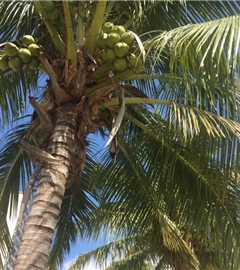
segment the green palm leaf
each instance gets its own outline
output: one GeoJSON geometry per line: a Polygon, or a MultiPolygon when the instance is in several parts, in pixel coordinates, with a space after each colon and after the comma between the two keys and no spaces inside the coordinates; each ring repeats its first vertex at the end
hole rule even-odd
{"type": "MultiPolygon", "coordinates": [[[[181,93],[192,102],[196,101],[197,106],[216,111],[219,104],[225,104],[227,101],[230,106],[229,109],[234,108],[235,112],[238,105],[239,89],[234,88],[235,77],[237,70],[239,39],[239,33],[237,25],[239,24],[240,16],[232,16],[214,21],[188,25],[176,28],[167,32],[163,32],[149,40],[146,41],[145,45],[148,49],[149,57],[156,59],[154,63],[158,66],[159,59],[169,65],[170,73],[174,74],[182,78],[183,87],[179,86],[178,81],[176,81],[177,87],[184,92],[181,93]],[[236,98],[230,98],[232,90],[236,98]],[[166,60],[164,56],[168,55],[166,60]]],[[[230,113],[228,110],[226,113],[230,113]]]]}
{"type": "MultiPolygon", "coordinates": [[[[0,197],[1,203],[1,216],[6,217],[8,205],[9,202],[12,209],[12,205],[15,205],[14,209],[16,210],[16,206],[19,193],[19,190],[24,189],[27,183],[26,181],[30,178],[32,167],[31,162],[26,155],[19,146],[19,142],[25,133],[28,127],[28,124],[20,124],[15,128],[11,130],[4,136],[4,140],[1,146],[0,155],[1,167],[1,173],[0,175],[1,179],[0,183],[1,183],[0,189],[1,193],[0,197]]],[[[15,210],[11,215],[15,216],[15,210]]]]}
{"type": "Polygon", "coordinates": [[[8,211],[10,209],[9,213],[9,217],[12,218],[16,216],[17,207],[19,195],[19,191],[25,189],[27,184],[26,180],[30,178],[32,167],[31,161],[27,157],[25,153],[19,147],[19,141],[23,136],[28,128],[28,124],[19,124],[16,128],[12,129],[5,134],[1,141],[0,158],[0,200],[1,226],[0,224],[1,246],[1,251],[4,256],[9,252],[11,245],[9,231],[6,223],[8,211]]]}
{"type": "Polygon", "coordinates": [[[31,70],[23,69],[19,71],[8,71],[10,70],[4,71],[0,70],[0,76],[1,80],[0,89],[0,113],[1,117],[0,122],[0,126],[2,127],[7,124],[11,121],[18,118],[25,113],[27,108],[26,105],[28,102],[27,97],[36,93],[37,86],[38,72],[31,70]]]}
{"type": "MultiPolygon", "coordinates": [[[[193,149],[193,152],[188,152],[189,148],[177,142],[157,146],[158,144],[149,137],[142,140],[140,135],[130,151],[129,145],[132,141],[128,141],[128,145],[124,144],[121,139],[120,144],[124,148],[124,153],[118,152],[117,159],[115,166],[108,162],[107,159],[102,160],[104,164],[108,164],[101,175],[96,176],[99,182],[104,178],[103,205],[103,210],[106,202],[113,201],[120,201],[124,202],[120,209],[128,209],[133,207],[129,214],[136,213],[136,219],[129,227],[130,232],[137,230],[144,231],[150,219],[150,212],[158,210],[150,210],[153,206],[148,204],[144,206],[138,203],[144,200],[151,200],[155,193],[159,199],[153,201],[161,203],[161,209],[167,207],[166,210],[170,217],[179,220],[176,224],[180,230],[189,224],[189,217],[193,228],[207,232],[214,229],[216,238],[212,240],[216,246],[216,252],[222,252],[220,247],[217,251],[218,243],[223,243],[228,245],[232,245],[233,250],[237,243],[233,238],[225,238],[220,240],[222,234],[220,232],[227,229],[232,234],[238,235],[240,226],[236,224],[237,216],[233,205],[237,203],[235,190],[238,189],[235,178],[229,179],[229,185],[227,190],[224,183],[228,178],[231,168],[226,168],[226,164],[219,162],[223,166],[224,164],[225,179],[223,173],[219,170],[213,171],[213,163],[210,156],[204,157],[204,150],[194,141],[191,146],[195,145],[200,148],[193,149]],[[118,185],[110,180],[116,177],[121,178],[118,185]],[[204,220],[212,220],[213,227],[205,224],[204,220]],[[141,146],[141,151],[134,151],[136,144],[141,146]],[[155,156],[154,161],[149,162],[149,155],[155,156]],[[221,223],[218,219],[221,215],[226,216],[221,223]],[[226,222],[225,218],[232,220],[226,227],[226,222]],[[123,164],[123,155],[127,155],[127,159],[123,164]],[[215,222],[216,218],[218,222],[217,228],[215,222]],[[110,181],[106,186],[106,179],[110,181]],[[199,150],[199,158],[196,154],[199,150]],[[196,158],[194,163],[193,154],[196,158]],[[128,166],[126,162],[131,162],[128,166]],[[140,179],[144,177],[144,181],[140,179]],[[198,187],[197,189],[192,186],[198,187]]],[[[106,226],[119,228],[126,227],[125,223],[129,218],[128,213],[124,212],[124,219],[119,214],[119,208],[118,204],[108,205],[115,212],[108,217],[104,214],[103,222],[106,226]],[[115,218],[112,219],[113,214],[115,218]]],[[[220,263],[227,266],[230,261],[238,257],[238,249],[236,253],[231,255],[230,259],[225,258],[221,261],[222,255],[219,256],[220,263]]],[[[159,231],[161,231],[163,225],[160,225],[159,231]]],[[[236,266],[237,261],[233,262],[236,266]]],[[[96,231],[101,229],[97,227],[96,231]]]]}

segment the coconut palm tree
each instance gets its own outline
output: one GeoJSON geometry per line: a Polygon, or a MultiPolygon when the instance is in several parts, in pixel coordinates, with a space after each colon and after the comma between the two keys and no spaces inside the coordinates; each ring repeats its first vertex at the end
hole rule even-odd
{"type": "MultiPolygon", "coordinates": [[[[97,235],[102,226],[107,225],[120,232],[127,239],[133,236],[143,252],[132,248],[133,254],[139,253],[142,259],[173,266],[177,269],[188,268],[197,269],[209,259],[215,258],[215,266],[224,269],[238,269],[239,214],[238,143],[240,126],[238,122],[239,112],[238,54],[240,17],[238,4],[234,2],[186,2],[94,1],[32,1],[0,2],[1,63],[1,82],[0,97],[2,125],[24,111],[24,103],[30,102],[34,111],[28,124],[19,122],[3,141],[1,148],[1,197],[0,206],[1,220],[5,220],[8,202],[14,206],[19,189],[26,189],[22,205],[25,211],[32,190],[36,188],[30,213],[17,255],[14,269],[46,269],[47,265],[52,269],[63,261],[64,256],[79,234],[90,233],[97,235]],[[102,166],[92,158],[90,150],[93,144],[87,139],[90,133],[97,133],[104,137],[109,134],[107,145],[111,153],[101,159],[102,166]],[[200,239],[199,234],[211,240],[211,251],[205,256],[202,243],[194,246],[193,238],[200,239]],[[101,205],[97,210],[94,202],[101,205]]],[[[3,252],[11,245],[5,222],[1,222],[1,248],[3,252]]]]}

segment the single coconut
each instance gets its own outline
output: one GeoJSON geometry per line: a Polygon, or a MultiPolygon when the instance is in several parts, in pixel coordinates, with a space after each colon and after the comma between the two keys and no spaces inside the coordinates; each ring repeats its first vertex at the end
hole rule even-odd
{"type": "Polygon", "coordinates": [[[54,2],[53,1],[45,0],[46,1],[41,1],[41,3],[44,9],[48,11],[52,11],[55,7],[54,2]]]}
{"type": "Polygon", "coordinates": [[[110,22],[107,22],[103,24],[102,29],[103,32],[108,34],[109,33],[111,32],[114,26],[114,24],[110,22]]]}
{"type": "Polygon", "coordinates": [[[142,61],[140,57],[141,56],[137,56],[133,54],[131,54],[128,58],[128,60],[129,66],[135,69],[140,67],[142,65],[142,61]]]}
{"type": "Polygon", "coordinates": [[[112,62],[116,59],[116,55],[114,51],[114,49],[107,48],[109,49],[106,49],[107,62],[112,62]]]}
{"type": "Polygon", "coordinates": [[[11,56],[16,56],[18,54],[19,50],[19,48],[14,44],[10,42],[8,42],[5,44],[4,51],[7,56],[13,57],[11,56]]]}
{"type": "Polygon", "coordinates": [[[60,18],[56,18],[58,19],[51,21],[53,25],[58,26],[60,26],[62,24],[60,18]]]}
{"type": "Polygon", "coordinates": [[[24,64],[23,63],[19,57],[18,56],[14,56],[10,58],[8,62],[8,66],[12,69],[15,70],[22,68],[24,64]]]}
{"type": "Polygon", "coordinates": [[[0,69],[4,69],[8,67],[8,59],[6,58],[0,58],[0,69]]]}
{"type": "Polygon", "coordinates": [[[117,33],[109,33],[107,36],[107,46],[110,48],[114,48],[115,44],[120,41],[121,38],[120,37],[117,33]]]}
{"type": "Polygon", "coordinates": [[[54,10],[48,11],[48,16],[51,21],[56,21],[59,17],[59,13],[57,9],[56,8],[52,9],[54,10]]]}
{"type": "Polygon", "coordinates": [[[123,42],[119,42],[117,43],[116,43],[114,47],[114,51],[117,57],[125,57],[123,56],[127,55],[128,51],[129,51],[129,47],[127,43],[123,42]]]}
{"type": "Polygon", "coordinates": [[[30,44],[28,47],[28,49],[31,53],[32,56],[37,56],[40,52],[41,51],[40,47],[36,44],[30,44]]]}
{"type": "Polygon", "coordinates": [[[100,50],[103,49],[107,48],[107,36],[109,36],[105,33],[101,33],[103,34],[100,34],[98,39],[97,42],[97,46],[100,50]]]}
{"type": "Polygon", "coordinates": [[[23,61],[21,62],[26,63],[30,61],[31,57],[31,51],[27,49],[23,48],[20,48],[19,50],[18,57],[23,61]]]}
{"type": "Polygon", "coordinates": [[[204,252],[208,253],[211,252],[211,247],[209,246],[210,247],[205,247],[204,250],[204,252]]]}
{"type": "Polygon", "coordinates": [[[117,33],[120,37],[125,33],[125,28],[124,27],[120,25],[115,25],[117,26],[114,26],[111,32],[113,33],[117,33]]]}
{"type": "Polygon", "coordinates": [[[22,39],[22,44],[26,46],[30,46],[28,45],[35,43],[35,39],[30,35],[25,35],[22,39]]]}
{"type": "Polygon", "coordinates": [[[117,71],[122,72],[127,69],[128,63],[126,58],[124,57],[120,57],[122,58],[116,58],[114,62],[114,66],[117,71]]]}
{"type": "Polygon", "coordinates": [[[125,32],[121,37],[121,41],[126,43],[130,46],[132,46],[134,42],[134,35],[130,32],[125,32]]]}
{"type": "Polygon", "coordinates": [[[107,61],[107,57],[105,56],[107,56],[106,51],[106,49],[102,49],[104,50],[100,50],[99,53],[99,57],[101,61],[106,62],[107,61]]]}
{"type": "Polygon", "coordinates": [[[112,62],[116,59],[116,55],[113,49],[107,48],[108,49],[104,49],[100,51],[100,56],[99,56],[102,61],[105,62],[112,62]]]}
{"type": "Polygon", "coordinates": [[[37,57],[32,57],[30,61],[28,62],[27,67],[31,69],[37,69],[40,63],[37,57]]]}

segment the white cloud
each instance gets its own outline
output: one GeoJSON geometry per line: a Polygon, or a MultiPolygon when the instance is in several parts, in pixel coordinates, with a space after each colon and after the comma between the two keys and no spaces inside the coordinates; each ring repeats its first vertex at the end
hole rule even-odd
{"type": "Polygon", "coordinates": [[[77,257],[76,258],[66,261],[63,265],[63,270],[67,270],[70,266],[71,264],[77,257]]]}

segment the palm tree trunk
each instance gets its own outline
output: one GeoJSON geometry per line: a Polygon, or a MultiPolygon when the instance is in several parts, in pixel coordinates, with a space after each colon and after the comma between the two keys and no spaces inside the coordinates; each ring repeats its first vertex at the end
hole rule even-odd
{"type": "Polygon", "coordinates": [[[30,215],[27,222],[26,229],[23,236],[18,253],[17,259],[14,268],[15,270],[20,269],[28,270],[39,269],[46,269],[51,245],[60,211],[70,165],[70,159],[73,152],[74,142],[74,138],[76,127],[76,120],[74,114],[74,106],[70,103],[63,103],[58,110],[53,132],[48,145],[47,151],[56,158],[61,159],[59,163],[54,164],[44,163],[39,183],[33,203],[30,215]]]}

